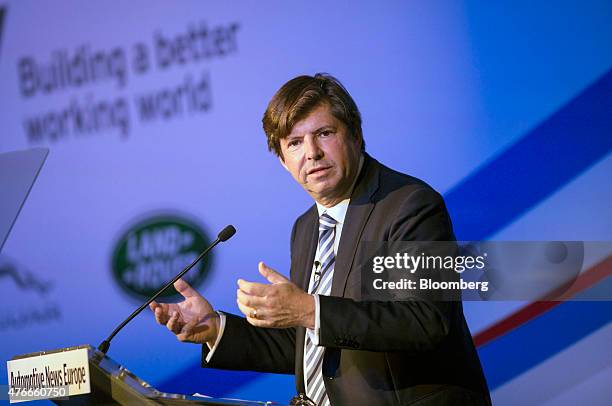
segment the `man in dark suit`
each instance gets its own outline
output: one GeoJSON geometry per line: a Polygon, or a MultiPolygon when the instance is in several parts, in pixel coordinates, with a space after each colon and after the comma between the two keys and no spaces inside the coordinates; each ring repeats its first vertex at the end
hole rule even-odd
{"type": "Polygon", "coordinates": [[[295,373],[299,399],[323,405],[353,405],[358,404],[403,405],[490,404],[487,386],[464,318],[460,301],[440,301],[424,299],[375,301],[362,299],[360,266],[355,259],[361,242],[430,241],[454,241],[452,226],[441,196],[423,182],[385,167],[365,153],[359,110],[346,90],[333,76],[301,76],[289,81],[275,94],[266,111],[263,122],[269,146],[278,156],[282,164],[315,201],[315,205],[295,221],[291,238],[291,261],[290,280],[260,262],[259,269],[270,285],[239,280],[238,306],[247,318],[214,312],[209,303],[182,280],[175,287],[185,298],[184,302],[173,305],[151,304],[158,322],[167,326],[182,341],[203,343],[203,366],[226,369],[245,369],[268,372],[295,373]]]}

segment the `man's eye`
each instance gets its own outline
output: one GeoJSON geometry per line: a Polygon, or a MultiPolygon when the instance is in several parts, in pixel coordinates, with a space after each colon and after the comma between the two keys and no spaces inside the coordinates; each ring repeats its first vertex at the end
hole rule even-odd
{"type": "Polygon", "coordinates": [[[327,137],[333,134],[331,131],[327,130],[328,131],[323,131],[319,133],[319,136],[322,137],[327,137]]]}
{"type": "Polygon", "coordinates": [[[299,145],[300,141],[301,140],[293,140],[289,141],[287,145],[289,146],[287,147],[294,147],[298,145],[299,145]]]}

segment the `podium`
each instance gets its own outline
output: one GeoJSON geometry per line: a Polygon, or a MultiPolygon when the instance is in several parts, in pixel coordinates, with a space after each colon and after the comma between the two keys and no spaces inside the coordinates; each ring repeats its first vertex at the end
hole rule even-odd
{"type": "Polygon", "coordinates": [[[166,393],[159,391],[95,348],[89,345],[72,347],[51,351],[38,352],[14,357],[13,360],[23,359],[52,354],[57,354],[78,349],[86,349],[88,358],[90,387],[91,393],[52,399],[49,399],[59,405],[180,405],[237,405],[254,406],[279,405],[275,402],[251,401],[205,397],[166,393]]]}

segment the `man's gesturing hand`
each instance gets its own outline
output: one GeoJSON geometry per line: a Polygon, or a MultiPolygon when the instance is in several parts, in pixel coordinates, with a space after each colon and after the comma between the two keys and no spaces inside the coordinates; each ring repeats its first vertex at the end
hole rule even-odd
{"type": "Polygon", "coordinates": [[[238,280],[237,302],[242,313],[246,316],[249,323],[259,327],[268,327],[283,328],[301,326],[309,328],[315,328],[315,308],[314,297],[308,294],[273,269],[260,262],[259,271],[271,284],[263,284],[238,280]]]}
{"type": "Polygon", "coordinates": [[[154,301],[150,305],[150,309],[154,312],[156,321],[160,324],[164,325],[176,335],[177,339],[183,342],[189,342],[202,344],[207,343],[211,346],[215,344],[219,328],[219,318],[208,301],[187,283],[183,280],[179,279],[174,284],[175,289],[186,299],[182,302],[173,304],[158,303],[154,301]]]}

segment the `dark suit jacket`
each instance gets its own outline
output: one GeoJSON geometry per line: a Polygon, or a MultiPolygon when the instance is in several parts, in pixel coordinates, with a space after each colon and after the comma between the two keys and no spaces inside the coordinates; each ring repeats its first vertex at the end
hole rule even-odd
{"type": "MultiPolygon", "coordinates": [[[[361,301],[360,271],[354,259],[361,241],[454,241],[450,219],[441,196],[422,181],[389,169],[366,155],[345,219],[335,264],[331,296],[320,296],[320,345],[326,347],[323,363],[324,382],[332,405],[455,405],[490,405],[489,393],[471,337],[463,315],[461,303],[421,300],[395,301],[361,301]]],[[[304,392],[303,365],[304,328],[278,329],[254,328],[243,318],[227,314],[224,334],[210,363],[204,362],[209,349],[203,345],[203,367],[283,373],[295,373],[297,392],[304,392]]],[[[314,206],[296,220],[291,237],[291,281],[307,290],[318,238],[318,211],[314,206]]]]}

